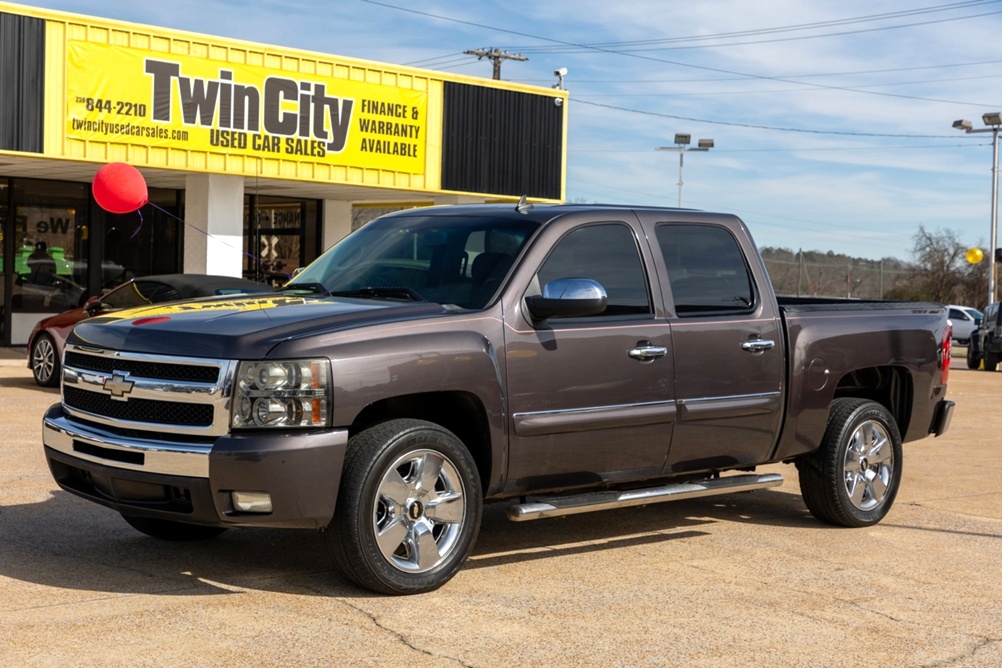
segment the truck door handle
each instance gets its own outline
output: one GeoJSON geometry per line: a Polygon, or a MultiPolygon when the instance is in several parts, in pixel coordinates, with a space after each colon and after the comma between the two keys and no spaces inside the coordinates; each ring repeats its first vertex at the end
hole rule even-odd
{"type": "Polygon", "coordinates": [[[771,349],[775,346],[775,342],[771,340],[755,339],[750,339],[741,343],[741,349],[754,354],[764,352],[771,349]]]}
{"type": "Polygon", "coordinates": [[[657,358],[664,357],[667,353],[667,348],[662,346],[646,345],[642,345],[637,347],[633,348],[628,351],[628,355],[632,358],[641,361],[651,361],[657,358]]]}

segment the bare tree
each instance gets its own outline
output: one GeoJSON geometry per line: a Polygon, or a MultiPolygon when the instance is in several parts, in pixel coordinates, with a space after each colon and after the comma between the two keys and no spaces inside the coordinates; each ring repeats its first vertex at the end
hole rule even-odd
{"type": "Polygon", "coordinates": [[[896,289],[892,296],[897,298],[916,299],[977,306],[983,308],[986,302],[987,282],[987,268],[984,263],[972,265],[966,261],[967,247],[960,242],[954,230],[938,230],[933,233],[921,226],[914,238],[913,252],[915,257],[913,278],[903,289],[896,289]]]}

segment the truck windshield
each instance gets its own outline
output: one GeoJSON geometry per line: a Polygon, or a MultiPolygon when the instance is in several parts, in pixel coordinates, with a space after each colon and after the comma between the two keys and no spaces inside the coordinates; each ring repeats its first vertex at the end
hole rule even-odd
{"type": "Polygon", "coordinates": [[[472,216],[440,216],[415,215],[385,217],[374,220],[336,244],[285,286],[285,290],[375,299],[421,300],[470,309],[481,309],[491,302],[522,249],[538,227],[537,223],[525,220],[472,216]]]}

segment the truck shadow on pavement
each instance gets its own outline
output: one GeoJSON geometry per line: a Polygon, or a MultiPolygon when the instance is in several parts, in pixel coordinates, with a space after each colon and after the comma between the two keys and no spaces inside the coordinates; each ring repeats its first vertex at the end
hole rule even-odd
{"type": "Polygon", "coordinates": [[[50,388],[39,386],[29,374],[28,376],[10,377],[0,378],[0,388],[7,388],[23,390],[30,390],[38,393],[51,395],[54,402],[58,401],[60,396],[60,391],[58,387],[54,387],[50,388]]]}
{"type": "MultiPolygon", "coordinates": [[[[169,542],[150,538],[132,529],[114,511],[81,501],[64,492],[56,490],[44,502],[0,506],[0,593],[16,608],[4,578],[71,591],[180,596],[231,594],[247,589],[302,595],[360,597],[371,596],[344,580],[329,561],[322,534],[314,531],[233,529],[212,540],[196,542],[169,542]]],[[[607,551],[634,545],[666,544],[682,538],[695,539],[715,532],[715,525],[732,522],[768,525],[824,527],[808,516],[798,495],[769,491],[630,508],[524,523],[509,522],[505,517],[505,504],[494,504],[485,508],[480,537],[466,569],[483,569],[572,554],[607,551]]],[[[55,600],[76,598],[65,592],[47,595],[55,600]]]]}

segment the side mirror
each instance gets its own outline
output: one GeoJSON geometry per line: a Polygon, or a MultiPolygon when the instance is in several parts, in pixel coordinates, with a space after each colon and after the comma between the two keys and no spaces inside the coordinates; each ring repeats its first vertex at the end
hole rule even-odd
{"type": "Polygon", "coordinates": [[[607,306],[607,294],[603,286],[596,281],[584,278],[563,278],[554,280],[543,287],[542,296],[528,296],[525,301],[529,312],[534,319],[541,320],[552,317],[579,317],[595,315],[603,313],[607,306]]]}
{"type": "Polygon", "coordinates": [[[84,310],[91,316],[95,315],[101,308],[101,298],[97,294],[87,299],[83,306],[84,310]]]}

